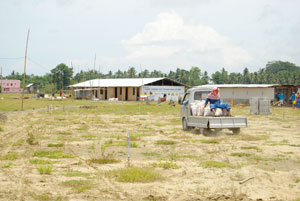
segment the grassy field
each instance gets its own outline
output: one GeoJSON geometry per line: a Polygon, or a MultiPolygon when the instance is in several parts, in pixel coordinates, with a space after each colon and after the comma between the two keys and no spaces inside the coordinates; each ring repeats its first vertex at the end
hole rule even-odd
{"type": "Polygon", "coordinates": [[[24,101],[25,111],[20,111],[20,95],[6,95],[0,102],[0,114],[8,118],[0,120],[0,200],[165,200],[289,200],[294,201],[300,199],[300,110],[289,108],[272,108],[272,115],[250,115],[248,106],[233,106],[233,115],[248,116],[248,127],[241,130],[240,134],[234,135],[228,129],[216,134],[212,133],[198,134],[200,130],[182,131],[180,119],[180,105],[170,106],[166,103],[161,104],[153,103],[149,105],[136,102],[109,102],[105,101],[95,102],[84,100],[72,100],[56,101],[29,98],[24,101]],[[127,161],[127,137],[130,133],[130,162],[127,161]],[[54,111],[48,111],[48,105],[54,105],[54,111]]]}

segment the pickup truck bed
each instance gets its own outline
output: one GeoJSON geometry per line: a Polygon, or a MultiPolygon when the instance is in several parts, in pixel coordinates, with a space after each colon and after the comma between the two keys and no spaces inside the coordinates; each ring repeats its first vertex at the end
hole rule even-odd
{"type": "Polygon", "coordinates": [[[230,129],[235,133],[239,133],[241,127],[247,127],[247,119],[248,118],[239,116],[233,117],[221,116],[223,117],[214,117],[194,116],[189,116],[186,122],[183,122],[183,124],[186,123],[186,128],[183,127],[184,130],[194,127],[196,127],[200,128],[200,133],[203,133],[203,129],[219,129],[217,130],[224,129],[230,129]]]}

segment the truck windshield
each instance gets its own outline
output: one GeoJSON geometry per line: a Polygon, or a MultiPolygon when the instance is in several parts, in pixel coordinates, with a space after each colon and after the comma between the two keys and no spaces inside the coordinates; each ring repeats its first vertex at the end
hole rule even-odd
{"type": "Polygon", "coordinates": [[[208,91],[196,91],[194,94],[194,100],[205,100],[210,92],[208,91]]]}

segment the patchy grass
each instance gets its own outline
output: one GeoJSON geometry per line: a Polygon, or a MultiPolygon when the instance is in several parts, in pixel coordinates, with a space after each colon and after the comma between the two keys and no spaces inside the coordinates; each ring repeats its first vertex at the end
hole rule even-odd
{"type": "Polygon", "coordinates": [[[49,165],[50,166],[41,166],[37,167],[37,171],[38,170],[40,174],[51,174],[53,170],[53,166],[49,165]]]}
{"type": "Polygon", "coordinates": [[[36,152],[32,155],[38,157],[45,157],[54,159],[67,158],[73,158],[73,155],[71,154],[65,153],[61,151],[38,151],[40,152],[36,152]]]}
{"type": "Polygon", "coordinates": [[[114,177],[118,182],[132,182],[130,183],[139,182],[145,183],[147,182],[151,182],[162,178],[161,174],[157,172],[150,168],[143,168],[135,167],[131,167],[129,168],[121,168],[116,170],[112,170],[107,172],[107,175],[110,176],[114,177]]]}
{"type": "Polygon", "coordinates": [[[65,145],[62,143],[51,143],[46,146],[50,147],[62,147],[65,145]]]}
{"type": "Polygon", "coordinates": [[[28,161],[32,164],[52,164],[56,162],[48,160],[36,159],[31,159],[28,161]]]}
{"type": "Polygon", "coordinates": [[[259,161],[276,161],[274,162],[278,161],[287,160],[287,158],[281,156],[271,157],[272,158],[268,157],[264,157],[256,155],[251,157],[248,159],[253,160],[258,162],[259,161]]]}
{"type": "Polygon", "coordinates": [[[46,194],[42,194],[40,195],[33,195],[33,197],[35,200],[42,201],[48,201],[53,199],[48,195],[46,194]]]}
{"type": "Polygon", "coordinates": [[[154,163],[153,166],[156,167],[162,168],[165,169],[178,169],[181,167],[175,163],[171,162],[161,162],[159,163],[154,163]]]}
{"type": "Polygon", "coordinates": [[[213,139],[203,139],[201,140],[200,141],[200,142],[210,144],[219,144],[219,140],[213,139]]]}
{"type": "Polygon", "coordinates": [[[87,177],[91,176],[91,173],[87,173],[78,171],[68,171],[65,175],[65,176],[70,177],[87,177]]]}
{"type": "Polygon", "coordinates": [[[240,148],[246,150],[252,149],[257,151],[258,152],[262,152],[262,149],[256,146],[244,146],[240,148]]]}
{"type": "Polygon", "coordinates": [[[158,153],[154,152],[144,152],[142,153],[144,156],[153,157],[159,157],[162,156],[158,153]]]}
{"type": "Polygon", "coordinates": [[[269,136],[265,135],[258,135],[256,136],[245,134],[241,135],[238,135],[238,137],[240,140],[247,141],[256,141],[265,140],[269,138],[269,136]]]}
{"type": "MultiPolygon", "coordinates": [[[[124,141],[120,142],[115,142],[110,146],[112,146],[127,147],[128,145],[127,141],[124,141]]],[[[138,148],[138,144],[135,142],[130,142],[130,148],[138,148]]]]}
{"type": "Polygon", "coordinates": [[[70,131],[59,131],[58,134],[63,135],[72,135],[72,132],[70,131]]]}
{"type": "Polygon", "coordinates": [[[24,145],[22,144],[26,141],[23,139],[19,139],[18,141],[13,143],[12,146],[19,146],[24,145]]]}
{"type": "Polygon", "coordinates": [[[0,128],[0,132],[3,132],[4,130],[1,126],[0,128]]]}
{"type": "Polygon", "coordinates": [[[164,140],[160,140],[156,141],[156,144],[159,145],[173,145],[177,143],[176,141],[164,140]]]}
{"type": "Polygon", "coordinates": [[[232,156],[241,157],[250,157],[252,154],[240,152],[237,152],[229,154],[232,156]]]}
{"type": "Polygon", "coordinates": [[[102,158],[94,158],[87,160],[87,163],[103,164],[109,164],[118,163],[121,161],[116,159],[104,157],[102,158]]]}
{"type": "Polygon", "coordinates": [[[9,163],[2,165],[1,168],[9,168],[14,164],[10,162],[9,163]]]}
{"type": "Polygon", "coordinates": [[[29,133],[28,135],[28,139],[27,137],[26,142],[30,145],[35,145],[39,144],[38,141],[37,141],[32,133],[29,133]]]}
{"type": "Polygon", "coordinates": [[[205,160],[205,159],[199,156],[194,155],[190,155],[184,154],[185,155],[175,154],[170,154],[169,156],[170,160],[177,161],[175,160],[187,158],[189,159],[200,160],[205,160]]]}
{"type": "Polygon", "coordinates": [[[235,167],[231,164],[225,162],[211,161],[204,161],[200,163],[201,166],[205,168],[223,168],[228,167],[233,168],[235,167]]]}
{"type": "Polygon", "coordinates": [[[15,153],[9,153],[0,157],[1,160],[12,160],[10,161],[18,159],[20,157],[19,154],[15,153]]]}
{"type": "Polygon", "coordinates": [[[86,180],[70,180],[62,182],[62,185],[68,187],[72,188],[74,190],[79,193],[83,192],[92,188],[93,186],[91,182],[92,181],[86,180]]]}

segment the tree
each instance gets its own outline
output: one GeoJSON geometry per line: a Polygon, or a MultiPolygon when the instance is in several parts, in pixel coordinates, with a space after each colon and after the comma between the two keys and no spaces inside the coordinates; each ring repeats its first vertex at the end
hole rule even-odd
{"type": "Polygon", "coordinates": [[[192,67],[189,73],[189,80],[187,84],[192,86],[196,86],[200,85],[201,81],[200,78],[201,80],[201,70],[197,67],[192,67]]]}
{"type": "Polygon", "coordinates": [[[52,76],[53,80],[53,84],[54,82],[56,86],[57,91],[58,90],[65,87],[70,85],[70,82],[72,78],[73,70],[73,69],[68,67],[68,66],[63,63],[62,63],[58,65],[53,69],[51,71],[52,76]]]}
{"type": "Polygon", "coordinates": [[[128,70],[128,77],[131,78],[135,78],[136,76],[136,71],[134,67],[130,67],[128,70]]]}

